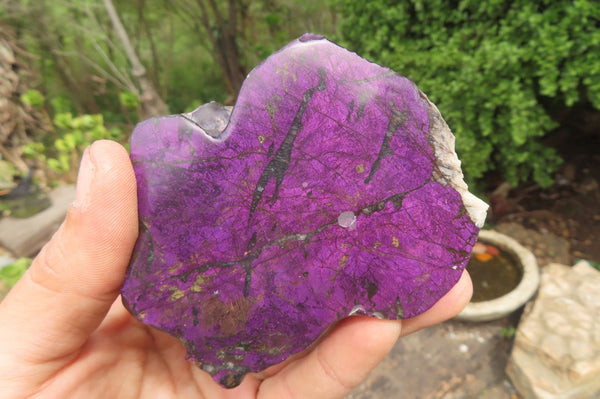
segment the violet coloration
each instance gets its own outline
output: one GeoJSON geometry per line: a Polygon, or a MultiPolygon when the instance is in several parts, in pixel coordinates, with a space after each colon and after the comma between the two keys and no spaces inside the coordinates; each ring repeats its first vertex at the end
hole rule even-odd
{"type": "Polygon", "coordinates": [[[333,323],[354,313],[393,319],[409,318],[425,312],[456,284],[467,262],[485,216],[487,206],[468,192],[454,149],[454,137],[434,105],[409,79],[367,60],[317,35],[305,35],[272,55],[248,75],[233,110],[211,102],[190,113],[149,119],[138,124],[131,137],[131,155],[138,183],[140,233],[121,293],[125,306],[138,320],[174,335],[185,345],[189,357],[225,387],[237,387],[246,373],[263,370],[308,347],[333,323]]]}

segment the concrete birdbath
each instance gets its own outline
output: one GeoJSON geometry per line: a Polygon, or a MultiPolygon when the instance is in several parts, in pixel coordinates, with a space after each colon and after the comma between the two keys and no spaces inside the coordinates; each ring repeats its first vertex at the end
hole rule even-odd
{"type": "Polygon", "coordinates": [[[474,249],[473,260],[466,266],[472,275],[474,286],[474,297],[464,310],[455,318],[459,320],[479,322],[494,320],[507,316],[525,304],[533,297],[539,286],[539,270],[535,256],[530,251],[508,236],[495,231],[481,230],[477,241],[484,247],[498,248],[501,253],[494,253],[493,249],[488,252],[483,252],[483,256],[479,256],[474,249]],[[502,258],[496,265],[489,257],[502,257],[510,259],[513,263],[513,270],[506,270],[501,264],[502,258]],[[494,293],[502,293],[494,298],[494,293]],[[486,298],[487,293],[491,298],[486,298]],[[513,283],[511,287],[506,285],[513,283]]]}

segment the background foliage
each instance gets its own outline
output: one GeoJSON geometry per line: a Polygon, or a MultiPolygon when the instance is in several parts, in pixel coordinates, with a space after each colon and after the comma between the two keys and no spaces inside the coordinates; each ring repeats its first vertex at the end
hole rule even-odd
{"type": "Polygon", "coordinates": [[[484,0],[369,0],[253,0],[134,0],[123,2],[104,0],[5,0],[0,3],[0,71],[0,112],[3,125],[12,127],[0,133],[0,156],[14,165],[16,173],[26,174],[29,167],[46,171],[38,177],[49,181],[72,180],[82,149],[96,138],[112,138],[126,143],[130,131],[139,119],[159,113],[188,111],[202,103],[214,100],[232,104],[245,74],[268,55],[305,31],[325,34],[366,57],[390,67],[414,80],[438,106],[457,137],[457,147],[468,180],[477,180],[494,171],[513,184],[532,179],[546,186],[559,162],[555,150],[544,145],[543,138],[562,121],[560,116],[574,107],[600,108],[600,2],[584,0],[484,0]],[[120,32],[114,18],[121,22],[125,30],[120,32]]]}
{"type": "Polygon", "coordinates": [[[467,0],[378,0],[368,1],[338,0],[343,18],[340,29],[344,44],[412,79],[438,106],[457,137],[457,148],[467,176],[471,179],[481,178],[486,171],[497,171],[512,184],[531,178],[544,186],[551,183],[551,175],[559,161],[555,151],[545,146],[540,139],[555,127],[561,110],[584,103],[600,109],[600,2],[584,0],[489,0],[485,1],[467,0]]]}
{"type": "Polygon", "coordinates": [[[25,175],[31,167],[39,171],[38,178],[50,184],[63,180],[72,181],[76,175],[73,170],[79,162],[82,149],[96,138],[112,138],[125,143],[135,123],[148,116],[189,111],[201,104],[212,100],[233,104],[246,73],[268,55],[305,31],[318,31],[331,36],[335,31],[336,14],[327,4],[314,0],[227,0],[134,0],[126,2],[103,0],[5,0],[0,3],[0,70],[9,71],[11,78],[0,74],[0,121],[15,120],[0,136],[2,155],[20,166],[19,173],[25,175]],[[28,115],[34,115],[37,123],[28,123],[28,115]],[[124,32],[120,31],[115,19],[123,26],[124,32]]]}
{"type": "Polygon", "coordinates": [[[32,260],[28,258],[20,258],[12,264],[0,268],[0,300],[5,292],[2,291],[6,290],[7,291],[15,285],[16,283],[22,276],[30,265],[32,260]]]}

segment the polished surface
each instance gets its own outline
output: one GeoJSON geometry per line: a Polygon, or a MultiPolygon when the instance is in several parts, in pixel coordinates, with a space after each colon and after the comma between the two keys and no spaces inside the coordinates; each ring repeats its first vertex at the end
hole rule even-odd
{"type": "Polygon", "coordinates": [[[249,74],[230,117],[229,111],[212,102],[189,114],[150,119],[139,124],[131,137],[131,154],[137,177],[141,231],[122,292],[124,304],[140,320],[177,336],[186,346],[189,356],[224,386],[235,387],[246,373],[265,369],[308,347],[331,323],[355,313],[391,319],[413,317],[427,310],[457,282],[467,262],[481,222],[468,211],[478,205],[464,185],[453,146],[453,137],[436,109],[410,80],[364,59],[316,35],[305,35],[271,56],[249,74]]]}

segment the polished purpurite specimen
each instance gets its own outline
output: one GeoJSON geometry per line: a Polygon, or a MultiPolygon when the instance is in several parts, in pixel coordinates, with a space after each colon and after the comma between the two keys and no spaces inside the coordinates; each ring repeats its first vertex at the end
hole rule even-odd
{"type": "Polygon", "coordinates": [[[410,318],[427,310],[455,285],[463,271],[485,215],[486,206],[467,191],[454,149],[454,138],[436,108],[411,81],[315,35],[305,35],[269,57],[249,74],[233,110],[211,103],[190,113],[150,119],[137,125],[131,139],[131,155],[138,183],[140,233],[122,291],[124,305],[141,321],[178,337],[192,359],[225,387],[237,386],[246,373],[263,370],[310,346],[330,324],[349,315],[362,314],[391,319],[410,318]]]}

